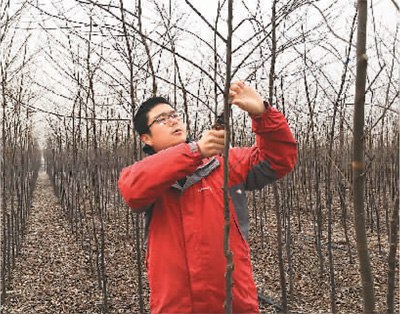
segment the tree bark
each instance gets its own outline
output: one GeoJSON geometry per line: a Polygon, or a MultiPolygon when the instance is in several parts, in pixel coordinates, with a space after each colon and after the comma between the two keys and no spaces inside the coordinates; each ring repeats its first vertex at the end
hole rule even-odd
{"type": "Polygon", "coordinates": [[[388,287],[387,294],[387,313],[394,313],[394,295],[395,287],[396,265],[396,261],[397,243],[398,237],[399,215],[399,198],[397,195],[394,205],[390,226],[390,232],[389,243],[390,245],[388,261],[388,276],[387,283],[388,287]]]}
{"type": "Polygon", "coordinates": [[[228,17],[227,21],[228,31],[226,55],[226,76],[224,96],[224,120],[226,133],[225,136],[224,159],[224,186],[223,190],[224,194],[224,218],[225,222],[224,229],[224,251],[227,264],[226,263],[225,283],[226,297],[224,305],[225,309],[225,313],[229,314],[232,313],[232,275],[234,266],[233,263],[233,254],[229,247],[230,229],[230,211],[229,204],[228,175],[228,165],[230,132],[229,119],[230,108],[229,99],[229,93],[231,77],[232,42],[232,26],[233,0],[228,0],[228,17]]]}
{"type": "MultiPolygon", "coordinates": [[[[287,313],[288,309],[287,302],[287,291],[286,278],[285,274],[284,265],[282,243],[282,232],[281,209],[278,188],[276,182],[272,185],[275,203],[275,210],[277,222],[277,246],[279,265],[280,276],[281,298],[282,305],[284,313],[287,313]]],[[[269,104],[272,105],[273,101],[273,95],[275,74],[276,52],[277,48],[276,31],[276,5],[277,1],[274,0],[272,5],[271,28],[271,46],[271,59],[269,77],[269,104]]],[[[290,246],[290,242],[286,244],[290,246]]]]}
{"type": "Polygon", "coordinates": [[[365,177],[364,166],[364,116],[365,90],[367,67],[366,42],[367,6],[367,0],[358,0],[358,8],[357,53],[356,84],[353,123],[354,134],[353,149],[353,160],[352,164],[353,176],[353,189],[354,219],[356,236],[357,248],[360,265],[360,270],[363,292],[363,309],[364,313],[375,313],[375,302],[374,283],[370,263],[367,239],[365,227],[364,198],[364,181],[365,177]]]}

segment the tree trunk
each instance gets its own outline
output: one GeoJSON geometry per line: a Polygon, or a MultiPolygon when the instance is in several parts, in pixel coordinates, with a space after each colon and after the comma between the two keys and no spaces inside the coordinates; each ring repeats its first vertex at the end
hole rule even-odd
{"type": "Polygon", "coordinates": [[[398,237],[399,215],[399,197],[397,196],[394,206],[390,226],[390,234],[389,241],[390,245],[388,261],[388,276],[387,283],[388,281],[387,300],[387,313],[394,313],[394,297],[396,269],[396,261],[397,243],[398,237]]]}
{"type": "Polygon", "coordinates": [[[367,0],[358,0],[358,9],[359,13],[358,18],[357,43],[357,58],[356,81],[354,116],[354,127],[353,160],[352,164],[353,174],[353,188],[354,220],[355,226],[357,247],[360,265],[360,271],[363,290],[363,307],[364,313],[375,313],[375,302],[374,283],[371,268],[365,226],[364,201],[364,180],[365,176],[364,169],[364,118],[365,88],[367,67],[366,44],[367,4],[367,0]]]}
{"type": "MultiPolygon", "coordinates": [[[[282,243],[282,226],[279,193],[278,188],[276,182],[272,185],[275,203],[275,208],[277,223],[277,246],[279,265],[280,276],[281,298],[282,305],[284,314],[288,312],[287,304],[287,293],[286,278],[285,274],[284,265],[282,243]]],[[[273,0],[272,8],[271,25],[272,25],[271,36],[272,36],[271,41],[272,46],[271,51],[271,62],[269,76],[269,104],[272,105],[273,101],[274,80],[275,76],[276,50],[277,45],[276,34],[276,5],[277,1],[273,0]]],[[[290,242],[286,245],[290,246],[290,242]]]]}
{"type": "Polygon", "coordinates": [[[230,132],[229,119],[230,108],[229,101],[229,93],[231,77],[232,39],[232,24],[233,0],[228,0],[228,18],[227,22],[228,30],[226,57],[226,77],[224,97],[224,120],[226,132],[225,138],[224,157],[224,217],[225,221],[224,230],[224,251],[227,263],[226,265],[225,282],[226,297],[224,306],[226,313],[232,313],[232,275],[234,266],[233,263],[233,254],[229,247],[230,227],[230,213],[229,202],[228,179],[228,161],[230,132]]]}

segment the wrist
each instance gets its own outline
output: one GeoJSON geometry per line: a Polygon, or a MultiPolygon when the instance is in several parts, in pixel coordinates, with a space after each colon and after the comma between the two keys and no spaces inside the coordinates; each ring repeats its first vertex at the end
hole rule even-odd
{"type": "Polygon", "coordinates": [[[200,143],[193,141],[189,143],[188,142],[190,149],[191,153],[195,154],[199,154],[203,159],[204,155],[201,149],[201,145],[198,144],[200,143]]]}
{"type": "Polygon", "coordinates": [[[190,152],[193,153],[201,152],[200,151],[199,146],[197,142],[191,141],[193,142],[189,142],[188,144],[190,148],[190,152]]]}
{"type": "Polygon", "coordinates": [[[197,142],[196,141],[197,148],[198,146],[198,151],[202,158],[206,157],[205,156],[205,153],[203,149],[202,150],[202,145],[197,142]]]}
{"type": "Polygon", "coordinates": [[[254,118],[257,117],[261,116],[262,115],[267,112],[270,107],[269,103],[267,103],[269,102],[264,100],[262,106],[262,111],[255,113],[251,113],[249,112],[250,117],[254,118]]]}

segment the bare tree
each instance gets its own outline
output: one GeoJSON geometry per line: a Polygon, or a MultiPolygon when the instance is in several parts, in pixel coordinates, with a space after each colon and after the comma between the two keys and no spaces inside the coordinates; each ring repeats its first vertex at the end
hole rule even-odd
{"type": "MultiPolygon", "coordinates": [[[[279,265],[281,296],[282,307],[284,313],[288,313],[287,295],[286,278],[284,269],[284,265],[282,248],[283,244],[282,237],[281,204],[278,186],[275,182],[273,185],[273,192],[275,203],[275,211],[277,223],[277,248],[279,265]]],[[[278,1],[274,0],[272,4],[271,25],[271,60],[269,76],[269,105],[273,104],[274,87],[275,73],[275,66],[277,54],[276,24],[277,20],[276,13],[277,2],[278,1]]],[[[287,246],[290,246],[290,239],[288,239],[287,246]]]]}
{"type": "Polygon", "coordinates": [[[230,232],[231,216],[229,202],[228,175],[229,164],[228,160],[229,156],[230,126],[229,114],[230,110],[229,95],[231,80],[232,45],[232,40],[233,30],[232,26],[233,20],[233,0],[228,0],[228,13],[227,24],[228,28],[226,46],[226,72],[224,98],[224,122],[226,133],[225,137],[224,156],[224,217],[225,221],[224,230],[224,251],[227,263],[226,266],[225,281],[226,297],[224,305],[226,314],[232,313],[232,275],[234,266],[233,263],[233,254],[229,247],[230,232]]]}
{"type": "Polygon", "coordinates": [[[364,155],[364,115],[365,93],[365,85],[367,69],[366,40],[367,12],[367,0],[358,0],[358,13],[357,46],[357,66],[354,108],[354,125],[353,160],[352,164],[353,172],[353,190],[354,220],[358,252],[360,265],[360,273],[362,282],[363,290],[364,313],[375,313],[375,303],[374,282],[370,262],[365,226],[364,203],[364,178],[365,174],[364,155]]]}

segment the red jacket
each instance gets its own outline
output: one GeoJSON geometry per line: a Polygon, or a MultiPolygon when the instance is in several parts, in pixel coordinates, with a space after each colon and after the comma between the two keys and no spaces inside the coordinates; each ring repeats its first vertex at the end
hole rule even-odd
{"type": "MultiPolygon", "coordinates": [[[[150,299],[150,306],[152,313],[224,313],[225,289],[225,269],[226,265],[223,242],[224,211],[223,196],[223,158],[219,156],[203,159],[193,143],[184,143],[159,152],[140,161],[122,170],[118,185],[123,198],[129,206],[139,211],[152,204],[152,215],[149,227],[146,263],[151,294],[150,299]],[[182,188],[176,181],[188,177],[182,188]]],[[[294,167],[297,157],[297,146],[283,115],[270,106],[266,113],[252,118],[253,130],[256,134],[256,145],[249,148],[231,148],[229,154],[229,180],[231,215],[230,247],[233,252],[234,269],[233,274],[233,313],[258,313],[257,291],[253,280],[249,249],[247,242],[248,224],[248,215],[245,190],[259,189],[285,175],[294,167]]]]}

